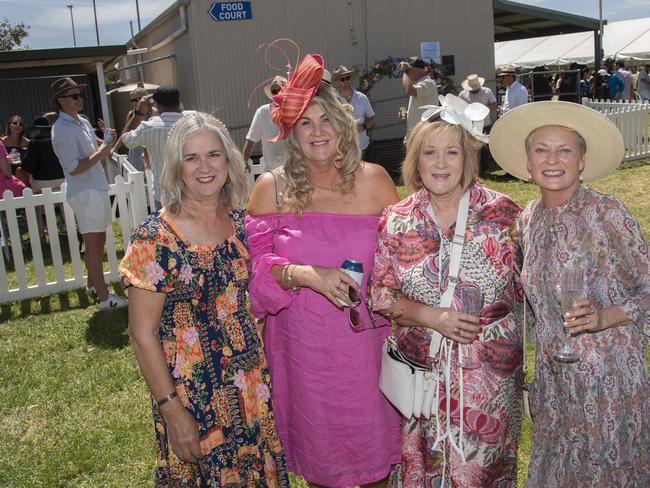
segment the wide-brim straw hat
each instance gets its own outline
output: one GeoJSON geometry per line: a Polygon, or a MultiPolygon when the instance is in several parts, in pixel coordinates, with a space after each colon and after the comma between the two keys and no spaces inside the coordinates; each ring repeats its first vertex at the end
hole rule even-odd
{"type": "Polygon", "coordinates": [[[51,106],[56,106],[56,99],[62,95],[69,90],[75,88],[81,89],[86,87],[86,84],[77,84],[72,78],[66,77],[65,78],[61,78],[54,81],[51,86],[52,95],[49,102],[51,106]]]}
{"type": "Polygon", "coordinates": [[[272,121],[278,126],[280,132],[269,142],[276,142],[286,138],[294,126],[310,104],[319,88],[323,76],[324,62],[322,56],[318,54],[307,54],[290,75],[288,81],[282,88],[279,94],[273,96],[273,100],[277,106],[271,110],[272,121]]]}
{"type": "Polygon", "coordinates": [[[479,76],[475,74],[469,74],[466,79],[461,82],[462,89],[470,91],[476,90],[482,87],[485,82],[485,78],[479,76]]]}
{"type": "Polygon", "coordinates": [[[493,157],[502,169],[519,179],[529,180],[527,153],[525,147],[525,140],[532,131],[541,127],[550,125],[567,127],[579,133],[586,142],[587,150],[584,156],[585,165],[582,177],[584,182],[595,181],[612,173],[620,164],[624,156],[624,144],[622,136],[615,124],[594,109],[576,103],[560,101],[540,101],[519,106],[498,119],[491,130],[489,147],[493,157]]]}
{"type": "Polygon", "coordinates": [[[287,79],[281,76],[275,76],[268,85],[265,86],[263,90],[265,94],[268,99],[273,100],[273,96],[274,96],[271,91],[272,87],[275,85],[277,85],[281,87],[287,82],[287,79]]]}

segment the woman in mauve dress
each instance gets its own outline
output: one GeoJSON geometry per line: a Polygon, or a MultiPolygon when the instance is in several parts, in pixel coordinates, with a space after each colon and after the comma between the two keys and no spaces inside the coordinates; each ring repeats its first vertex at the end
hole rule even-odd
{"type": "Polygon", "coordinates": [[[523,254],[522,283],[535,315],[535,380],[531,390],[531,413],[534,423],[527,487],[622,487],[637,488],[650,486],[650,384],[645,349],[650,331],[650,257],[647,243],[637,222],[619,199],[593,191],[580,183],[599,179],[614,171],[622,160],[624,151],[623,139],[615,125],[594,110],[574,103],[549,101],[527,104],[507,114],[496,123],[491,133],[490,147],[495,160],[507,171],[518,178],[531,181],[540,188],[541,198],[530,203],[518,219],[518,231],[523,254]],[[583,270],[582,297],[574,301],[572,309],[562,314],[560,284],[566,270],[583,270]],[[567,364],[568,355],[556,356],[566,342],[580,361],[567,364]]]}
{"type": "Polygon", "coordinates": [[[342,487],[383,483],[393,465],[400,462],[399,416],[378,388],[382,341],[391,331],[389,322],[379,317],[375,319],[368,313],[364,297],[372,264],[379,216],[384,207],[397,201],[398,197],[390,176],[379,166],[361,161],[354,121],[350,113],[339,101],[329,85],[322,83],[323,61],[320,55],[307,55],[294,71],[280,93],[273,98],[277,105],[271,116],[280,129],[278,139],[286,139],[286,164],[259,178],[251,196],[244,228],[254,267],[249,290],[254,314],[265,318],[264,339],[271,375],[274,411],[289,470],[304,477],[312,485],[342,487]],[[359,292],[356,282],[339,268],[346,258],[363,263],[364,278],[360,288],[361,300],[354,304],[350,299],[350,291],[359,292]]]}

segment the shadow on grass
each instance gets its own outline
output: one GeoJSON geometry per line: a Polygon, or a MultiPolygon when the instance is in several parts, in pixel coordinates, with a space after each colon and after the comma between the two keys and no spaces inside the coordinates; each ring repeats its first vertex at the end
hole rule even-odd
{"type": "Polygon", "coordinates": [[[104,349],[120,349],[129,345],[129,340],[127,328],[128,324],[127,313],[127,309],[125,308],[120,310],[98,311],[89,319],[86,331],[86,339],[88,343],[104,349]]]}
{"type": "Polygon", "coordinates": [[[88,297],[83,289],[78,289],[67,292],[63,292],[46,296],[26,299],[18,301],[0,304],[0,323],[15,318],[23,318],[29,316],[47,315],[53,313],[86,308],[92,304],[88,297]]]}

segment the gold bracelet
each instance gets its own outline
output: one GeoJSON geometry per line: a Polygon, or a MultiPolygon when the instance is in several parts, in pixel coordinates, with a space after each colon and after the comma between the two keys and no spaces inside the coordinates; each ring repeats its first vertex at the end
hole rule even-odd
{"type": "Polygon", "coordinates": [[[287,275],[287,280],[288,286],[293,292],[297,292],[299,291],[299,287],[294,284],[293,278],[293,274],[297,265],[293,264],[295,265],[290,265],[289,268],[290,268],[287,275]]]}
{"type": "Polygon", "coordinates": [[[173,392],[167,395],[161,399],[157,401],[156,402],[159,408],[165,404],[166,403],[177,397],[178,395],[176,391],[173,391],[173,392]]]}

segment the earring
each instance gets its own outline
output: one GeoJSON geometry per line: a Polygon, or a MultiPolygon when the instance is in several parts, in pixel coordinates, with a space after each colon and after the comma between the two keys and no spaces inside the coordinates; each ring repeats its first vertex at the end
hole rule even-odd
{"type": "Polygon", "coordinates": [[[583,183],[584,181],[582,173],[582,170],[581,170],[579,175],[579,179],[580,183],[583,183]]]}

